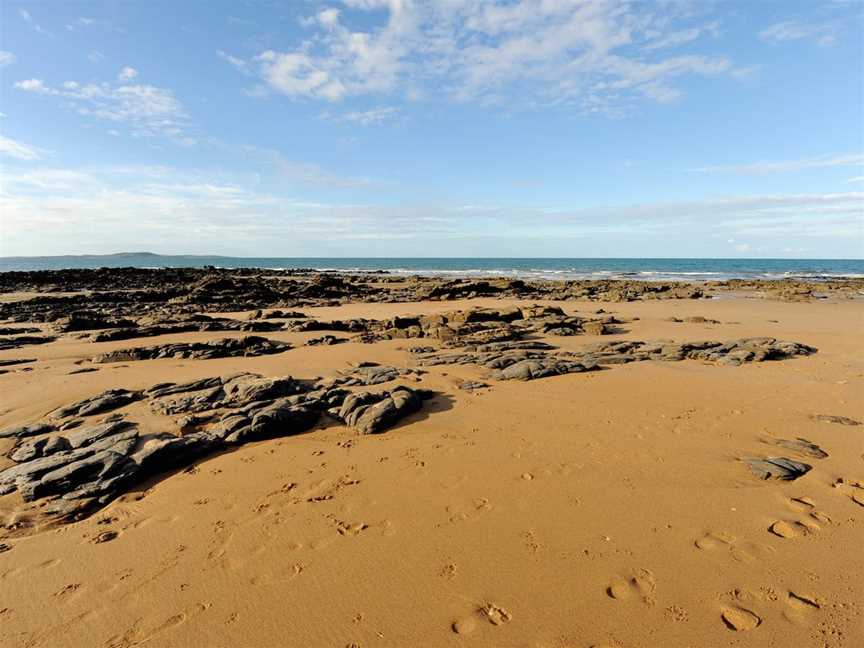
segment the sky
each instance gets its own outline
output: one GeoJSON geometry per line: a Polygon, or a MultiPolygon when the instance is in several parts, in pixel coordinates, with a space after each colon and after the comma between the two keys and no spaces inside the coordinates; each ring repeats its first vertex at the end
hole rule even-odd
{"type": "Polygon", "coordinates": [[[486,257],[739,257],[864,258],[864,1],[669,1],[577,0],[268,0],[4,1],[0,4],[0,255],[100,254],[127,251],[245,256],[486,257]]]}

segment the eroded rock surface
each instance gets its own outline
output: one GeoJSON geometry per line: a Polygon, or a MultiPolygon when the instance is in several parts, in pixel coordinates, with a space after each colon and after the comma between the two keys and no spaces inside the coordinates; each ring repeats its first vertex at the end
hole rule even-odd
{"type": "Polygon", "coordinates": [[[783,457],[767,457],[765,458],[750,458],[745,460],[753,474],[760,479],[767,480],[776,479],[774,480],[792,481],[804,475],[812,469],[811,465],[783,457]]]}
{"type": "Polygon", "coordinates": [[[419,365],[430,366],[454,364],[461,365],[473,364],[492,370],[490,376],[499,380],[516,379],[528,380],[556,375],[594,370],[600,366],[650,360],[677,361],[688,359],[700,360],[725,365],[738,365],[746,363],[785,359],[815,353],[816,349],[800,343],[780,341],[770,338],[750,338],[724,342],[706,341],[682,343],[664,342],[618,341],[587,346],[578,352],[553,352],[554,346],[538,341],[519,341],[467,346],[462,351],[438,350],[424,347],[413,349],[419,365]]]}
{"type": "Polygon", "coordinates": [[[255,336],[247,336],[242,338],[227,338],[210,342],[176,343],[119,350],[97,355],[92,358],[93,363],[103,363],[157,359],[163,358],[186,359],[208,359],[230,357],[245,357],[281,353],[293,348],[287,343],[255,336]]]}
{"type": "Polygon", "coordinates": [[[311,429],[322,415],[331,416],[365,434],[381,432],[419,410],[429,393],[404,386],[373,392],[351,392],[346,386],[377,384],[401,377],[403,373],[391,367],[356,367],[352,373],[322,382],[299,381],[289,376],[273,378],[247,373],[201,379],[181,384],[163,383],[139,392],[120,389],[109,390],[52,412],[53,424],[39,423],[0,431],[0,437],[21,439],[9,456],[17,464],[0,472],[0,496],[18,491],[25,502],[38,501],[43,511],[63,519],[74,519],[102,506],[132,485],[155,474],[184,466],[206,454],[231,445],[301,433],[311,429]],[[117,412],[94,423],[91,417],[145,399],[154,412],[174,418],[173,431],[141,436],[138,425],[117,412]]]}

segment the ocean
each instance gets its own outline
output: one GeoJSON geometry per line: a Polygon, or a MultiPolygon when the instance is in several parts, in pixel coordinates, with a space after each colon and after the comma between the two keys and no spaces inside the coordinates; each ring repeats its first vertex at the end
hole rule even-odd
{"type": "Polygon", "coordinates": [[[199,267],[288,269],[307,268],[325,271],[384,271],[398,275],[417,275],[451,277],[498,277],[532,279],[587,279],[622,278],[646,280],[677,280],[700,281],[740,278],[770,279],[789,278],[823,279],[864,277],[864,260],[810,259],[762,259],[562,258],[301,258],[155,255],[150,253],[125,253],[112,255],[53,256],[35,257],[0,257],[0,271],[49,270],[80,268],[121,267],[199,267]]]}

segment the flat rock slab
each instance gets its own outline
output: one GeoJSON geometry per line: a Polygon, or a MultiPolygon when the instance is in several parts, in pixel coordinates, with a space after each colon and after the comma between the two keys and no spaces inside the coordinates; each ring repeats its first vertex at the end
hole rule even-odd
{"type": "Polygon", "coordinates": [[[196,343],[177,343],[120,350],[98,355],[91,359],[95,363],[103,363],[157,359],[163,358],[182,359],[208,359],[230,357],[246,357],[281,353],[292,349],[290,344],[257,336],[247,336],[239,339],[227,338],[210,342],[196,343]]]}
{"type": "Polygon", "coordinates": [[[762,441],[768,444],[773,445],[817,459],[823,459],[829,457],[828,453],[823,450],[817,445],[803,438],[799,438],[795,439],[767,438],[762,441]]]}
{"type": "Polygon", "coordinates": [[[816,415],[811,415],[810,418],[815,421],[824,422],[848,426],[859,426],[863,424],[859,421],[848,417],[831,415],[818,414],[816,415]]]}
{"type": "Polygon", "coordinates": [[[793,481],[804,475],[812,469],[811,465],[783,457],[767,457],[765,458],[751,458],[745,459],[753,475],[763,480],[769,480],[773,479],[785,481],[793,481]]]}

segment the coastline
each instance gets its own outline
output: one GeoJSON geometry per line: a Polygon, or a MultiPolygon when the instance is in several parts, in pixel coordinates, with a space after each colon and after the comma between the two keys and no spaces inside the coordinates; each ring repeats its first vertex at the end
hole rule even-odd
{"type": "Polygon", "coordinates": [[[859,633],[864,567],[855,557],[864,522],[861,426],[836,421],[862,422],[862,281],[745,281],[699,284],[677,282],[456,280],[324,273],[188,270],[81,271],[27,276],[0,274],[2,328],[35,330],[0,335],[0,342],[28,336],[52,340],[0,350],[0,361],[24,360],[2,367],[0,431],[43,422],[52,429],[35,436],[0,438],[0,472],[24,463],[9,457],[29,441],[72,436],[114,415],[134,424],[139,438],[186,438],[223,429],[224,415],[261,407],[235,398],[253,388],[238,372],[256,373],[255,391],[289,375],[301,384],[284,388],[292,407],[313,407],[318,394],[427,392],[431,395],[384,429],[361,435],[363,417],[341,421],[324,407],[313,426],[216,447],[128,482],[103,501],[81,509],[58,490],[27,500],[20,489],[0,496],[0,611],[4,631],[13,643],[36,646],[221,645],[637,646],[802,645],[853,646],[859,633]],[[201,392],[160,395],[159,383],[187,383],[224,376],[216,410],[166,411],[165,402],[201,392]],[[275,352],[206,358],[190,346],[252,336],[271,340],[275,352]],[[505,356],[520,354],[554,373],[511,379],[483,355],[490,346],[505,356]],[[779,456],[810,467],[794,479],[762,479],[747,461],[779,456]],[[136,395],[92,414],[66,408],[118,388],[136,395]],[[127,351],[168,346],[167,355],[148,360],[127,351]],[[384,383],[362,384],[383,367],[396,370],[384,383]],[[782,354],[764,340],[804,345],[782,354]]]}

